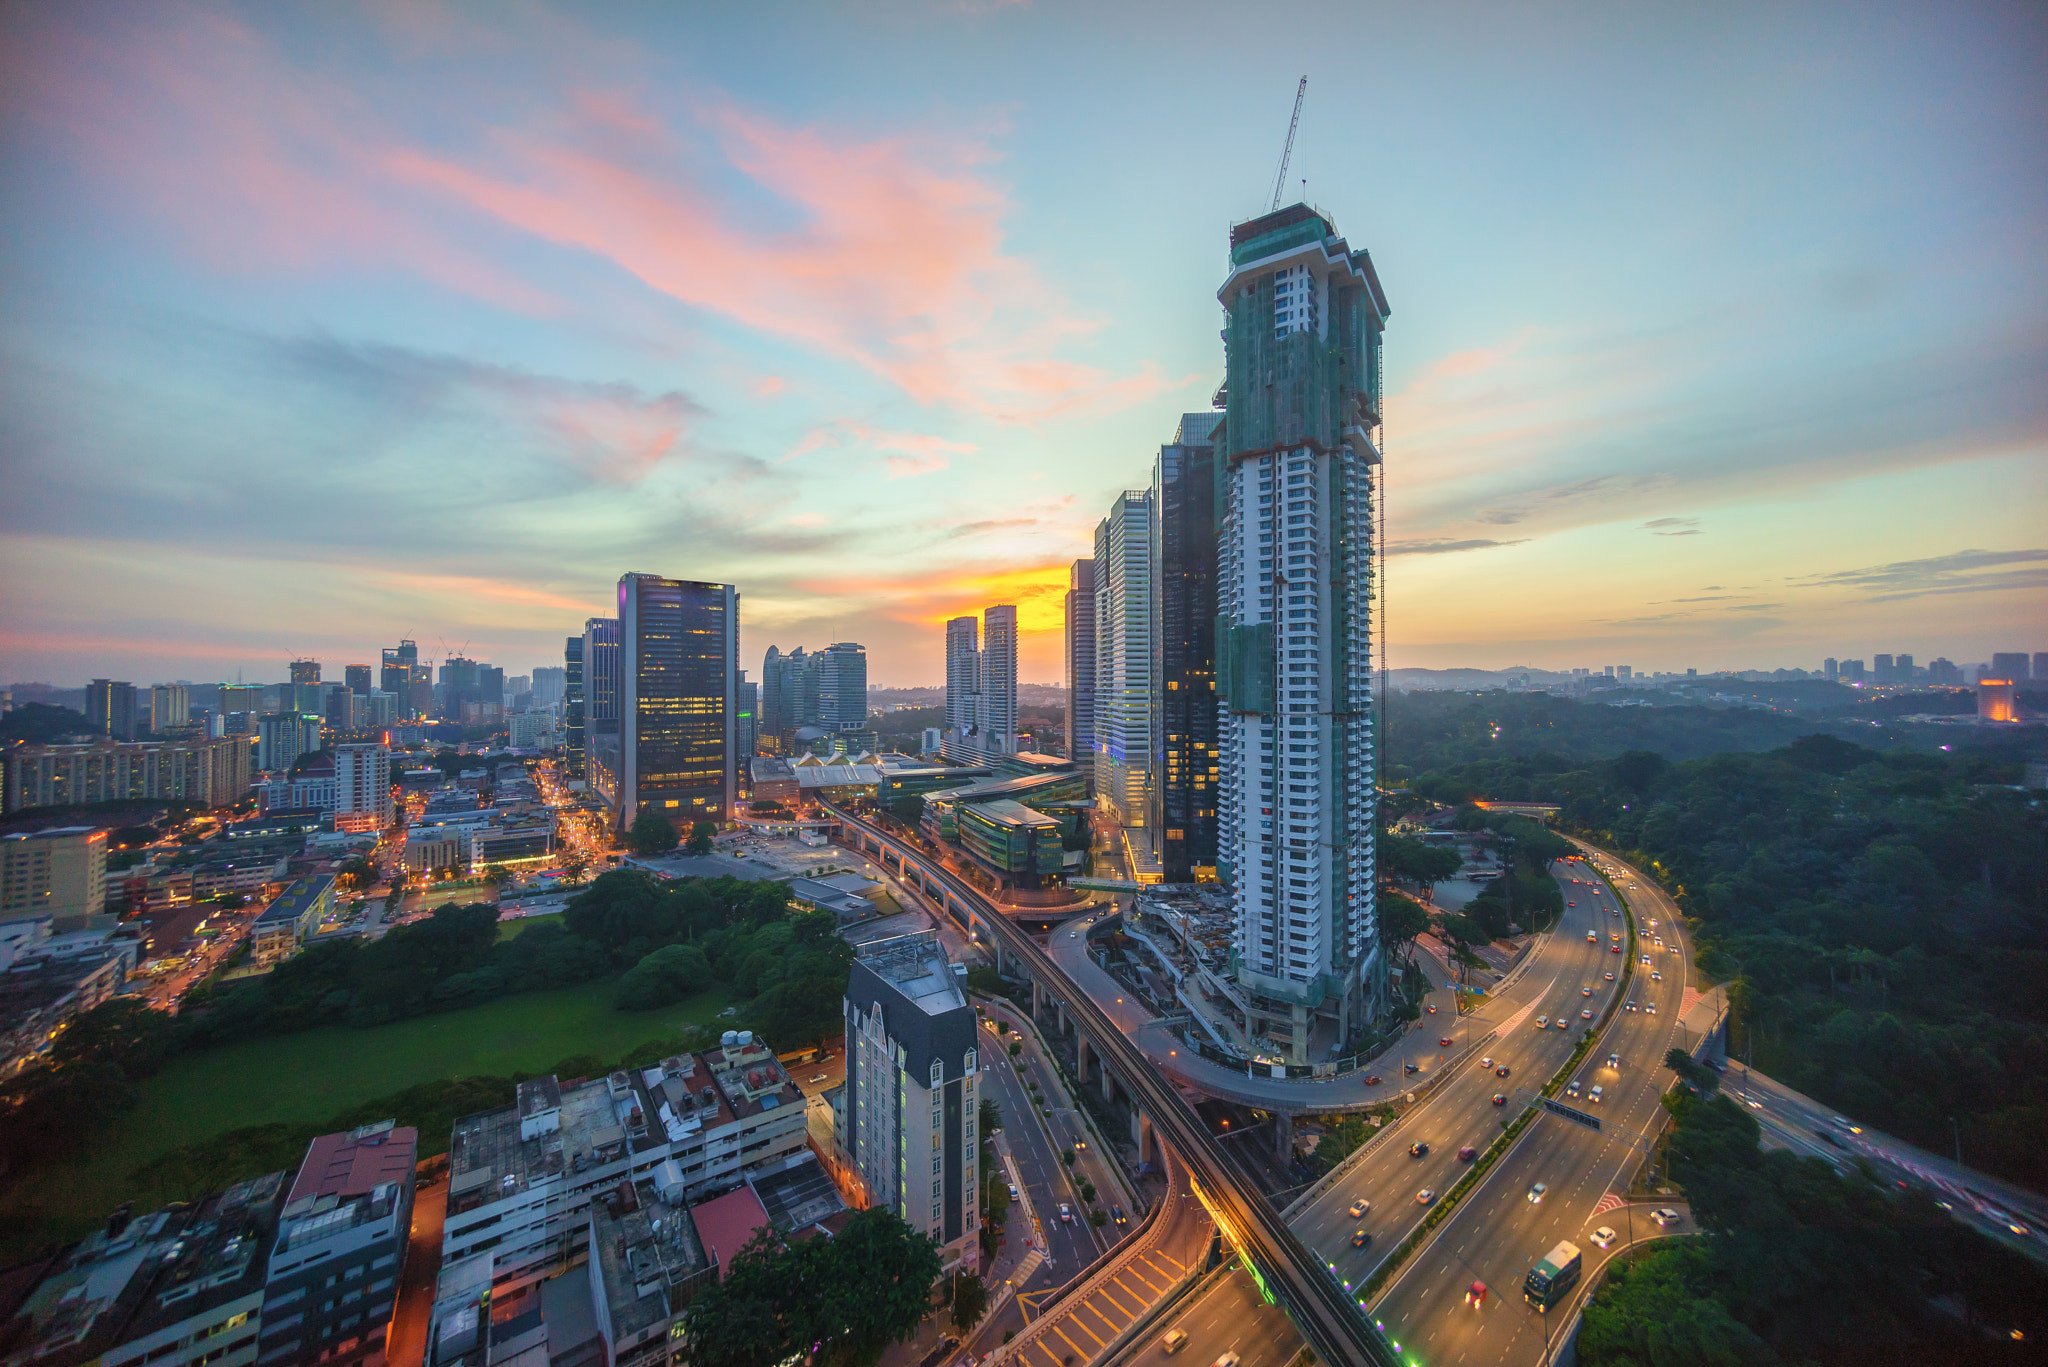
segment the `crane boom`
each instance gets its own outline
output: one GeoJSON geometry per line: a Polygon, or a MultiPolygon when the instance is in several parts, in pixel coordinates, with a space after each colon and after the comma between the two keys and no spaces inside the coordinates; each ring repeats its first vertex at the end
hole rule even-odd
{"type": "Polygon", "coordinates": [[[1278,210],[1291,155],[1292,145],[1294,140],[1307,84],[1307,75],[1300,78],[1289,127],[1274,187],[1271,209],[1278,210]]]}

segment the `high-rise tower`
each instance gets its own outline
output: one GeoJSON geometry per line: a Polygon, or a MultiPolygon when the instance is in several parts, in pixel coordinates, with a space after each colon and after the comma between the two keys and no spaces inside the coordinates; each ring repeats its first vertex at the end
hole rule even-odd
{"type": "Polygon", "coordinates": [[[1154,825],[1164,881],[1178,884],[1215,876],[1218,846],[1218,795],[1220,758],[1215,673],[1217,520],[1214,433],[1223,416],[1215,411],[1185,414],[1171,443],[1161,447],[1154,472],[1153,631],[1155,717],[1153,723],[1154,825]]]}
{"type": "Polygon", "coordinates": [[[997,605],[984,610],[976,721],[985,752],[991,755],[1009,755],[1017,753],[1017,693],[1018,643],[1017,608],[1013,605],[997,605]]]}
{"type": "Polygon", "coordinates": [[[1152,601],[1153,507],[1150,490],[1129,490],[1118,495],[1094,534],[1096,657],[1094,779],[1096,799],[1106,816],[1127,828],[1146,828],[1150,819],[1153,704],[1152,601]]]}
{"type": "Polygon", "coordinates": [[[818,723],[830,731],[858,730],[865,725],[867,718],[867,658],[863,646],[853,643],[834,643],[817,656],[819,708],[818,723]]]}
{"type": "Polygon", "coordinates": [[[640,811],[650,809],[669,819],[685,836],[694,821],[725,821],[736,795],[735,702],[737,696],[738,592],[732,586],[629,573],[619,580],[619,616],[617,620],[618,823],[629,829],[640,811]]]}
{"type": "Polygon", "coordinates": [[[1294,1063],[1328,1056],[1381,1007],[1384,977],[1376,916],[1373,622],[1381,335],[1389,309],[1367,253],[1352,250],[1327,218],[1299,203],[1232,228],[1229,274],[1218,294],[1226,314],[1226,412],[1216,442],[1219,507],[1217,662],[1222,758],[1220,871],[1233,885],[1236,975],[1255,1005],[1248,1027],[1277,1041],[1294,1063]]]}
{"type": "Polygon", "coordinates": [[[1091,770],[1094,745],[1094,697],[1096,681],[1095,638],[1094,561],[1085,559],[1074,561],[1070,569],[1070,588],[1065,597],[1065,662],[1067,705],[1064,726],[1066,754],[1083,773],[1091,770]]]}
{"type": "Polygon", "coordinates": [[[978,623],[973,616],[963,616],[947,621],[945,639],[946,727],[948,731],[964,737],[972,733],[974,725],[974,699],[979,690],[979,672],[978,623]]]}

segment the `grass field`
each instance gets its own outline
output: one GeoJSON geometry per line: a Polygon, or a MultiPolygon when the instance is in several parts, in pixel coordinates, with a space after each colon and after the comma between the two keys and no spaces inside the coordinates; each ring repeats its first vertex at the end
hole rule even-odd
{"type": "Polygon", "coordinates": [[[564,917],[559,913],[547,915],[527,917],[498,922],[498,938],[501,943],[515,937],[526,931],[542,925],[560,924],[564,917]]]}
{"type": "Polygon", "coordinates": [[[617,979],[608,978],[573,988],[524,994],[464,1010],[368,1029],[329,1029],[242,1042],[179,1058],[142,1087],[139,1103],[93,1151],[67,1163],[35,1172],[0,1189],[0,1223],[35,1222],[48,1238],[75,1237],[122,1202],[127,1173],[174,1148],[234,1129],[275,1121],[319,1121],[359,1102],[430,1080],[539,1070],[575,1053],[614,1059],[645,1041],[675,1034],[687,1023],[710,1024],[729,1003],[718,986],[683,1004],[644,1013],[618,1012],[610,1004],[617,979]]]}

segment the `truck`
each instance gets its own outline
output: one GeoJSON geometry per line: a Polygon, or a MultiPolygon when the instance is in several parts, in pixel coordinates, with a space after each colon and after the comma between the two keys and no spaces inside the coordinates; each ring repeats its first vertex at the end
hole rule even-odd
{"type": "Polygon", "coordinates": [[[1579,1280],[1581,1269],[1580,1249],[1568,1241],[1559,1243],[1531,1269],[1525,1282],[1525,1300],[1544,1314],[1557,1304],[1579,1280]]]}

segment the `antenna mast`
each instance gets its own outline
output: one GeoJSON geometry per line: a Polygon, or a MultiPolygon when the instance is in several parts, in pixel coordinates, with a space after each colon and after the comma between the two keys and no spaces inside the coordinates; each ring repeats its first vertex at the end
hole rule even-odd
{"type": "Polygon", "coordinates": [[[1272,197],[1271,212],[1278,209],[1291,156],[1291,152],[1307,84],[1307,78],[1305,74],[1300,78],[1292,114],[1272,197]]]}

